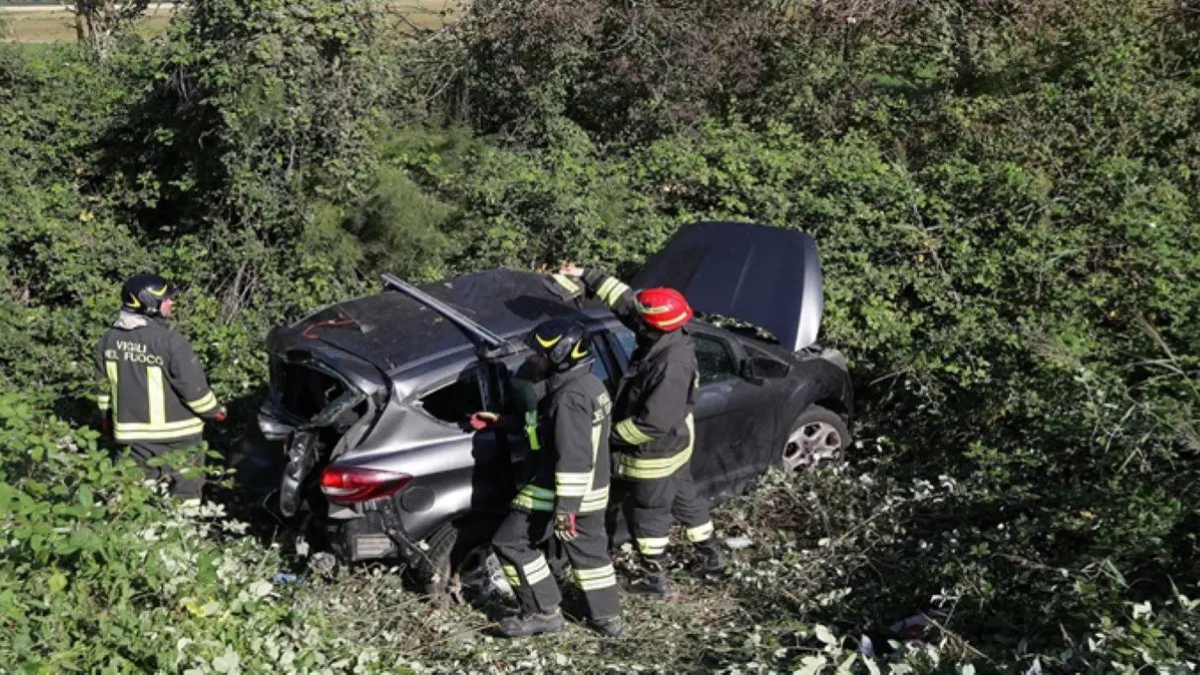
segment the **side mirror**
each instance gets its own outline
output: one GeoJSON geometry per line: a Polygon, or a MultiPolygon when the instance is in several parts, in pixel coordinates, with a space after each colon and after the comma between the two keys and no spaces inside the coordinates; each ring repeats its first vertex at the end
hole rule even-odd
{"type": "Polygon", "coordinates": [[[743,378],[757,384],[762,384],[765,379],[780,379],[788,376],[792,367],[783,362],[768,357],[754,356],[746,359],[742,364],[741,373],[743,378]]]}

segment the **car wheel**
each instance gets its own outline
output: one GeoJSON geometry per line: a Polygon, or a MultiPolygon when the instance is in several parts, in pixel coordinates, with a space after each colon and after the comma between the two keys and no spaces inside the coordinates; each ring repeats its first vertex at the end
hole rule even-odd
{"type": "Polygon", "coordinates": [[[513,590],[503,573],[500,562],[489,543],[483,543],[467,552],[457,566],[456,572],[451,575],[448,594],[453,602],[481,606],[491,602],[515,597],[513,590]]]}
{"type": "Polygon", "coordinates": [[[422,591],[440,605],[449,604],[447,595],[451,574],[451,556],[457,540],[458,532],[453,526],[447,524],[440,527],[425,540],[427,546],[419,557],[412,562],[409,569],[413,579],[420,587],[422,591]]]}
{"type": "Polygon", "coordinates": [[[814,467],[822,461],[838,457],[849,444],[851,439],[849,430],[845,421],[841,416],[829,409],[813,404],[799,416],[793,424],[783,450],[780,465],[788,471],[799,471],[814,467]]]}
{"type": "Polygon", "coordinates": [[[447,524],[428,538],[427,558],[416,565],[414,571],[425,593],[441,606],[462,603],[481,605],[493,600],[512,597],[513,591],[504,576],[498,559],[492,550],[489,540],[478,540],[454,526],[447,524]]]}

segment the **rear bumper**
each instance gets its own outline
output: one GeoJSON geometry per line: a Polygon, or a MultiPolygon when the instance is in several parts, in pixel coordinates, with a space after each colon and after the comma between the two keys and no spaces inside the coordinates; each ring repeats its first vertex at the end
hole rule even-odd
{"type": "MultiPolygon", "coordinates": [[[[369,513],[349,519],[339,520],[321,518],[318,525],[323,528],[324,537],[332,550],[341,560],[349,561],[376,560],[398,558],[404,560],[412,556],[401,555],[401,547],[390,533],[382,515],[378,513],[369,513]]],[[[404,536],[408,548],[416,548],[404,536]]]]}
{"type": "MultiPolygon", "coordinates": [[[[342,507],[328,507],[322,502],[319,506],[303,504],[295,522],[305,528],[304,538],[318,544],[318,548],[328,548],[345,561],[381,560],[388,559],[406,563],[423,558],[422,543],[411,536],[406,530],[393,500],[380,500],[364,511],[342,507]]],[[[283,442],[266,438],[258,425],[251,425],[235,445],[229,461],[239,488],[260,497],[266,497],[279,490],[289,460],[283,442]]],[[[268,508],[277,506],[279,500],[272,498],[266,501],[268,508]]],[[[301,502],[316,498],[308,494],[301,496],[301,502]]],[[[271,508],[280,517],[288,516],[271,508]]]]}
{"type": "Polygon", "coordinates": [[[427,552],[428,546],[425,542],[414,537],[405,529],[391,500],[380,500],[377,504],[380,508],[362,513],[355,512],[348,518],[314,518],[315,523],[323,529],[323,535],[331,550],[344,561],[388,560],[432,569],[433,563],[427,552]]]}

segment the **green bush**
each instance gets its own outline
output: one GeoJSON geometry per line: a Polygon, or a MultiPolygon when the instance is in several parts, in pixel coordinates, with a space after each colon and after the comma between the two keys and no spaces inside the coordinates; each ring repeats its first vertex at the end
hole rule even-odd
{"type": "Polygon", "coordinates": [[[395,168],[384,167],[380,171],[367,197],[341,224],[342,229],[357,240],[361,247],[365,265],[373,270],[390,272],[405,278],[431,280],[444,276],[441,262],[447,255],[447,239],[443,231],[453,212],[450,206],[425,193],[408,177],[407,173],[395,168]]]}
{"type": "Polygon", "coordinates": [[[337,637],[321,617],[292,600],[293,590],[270,581],[282,564],[277,548],[264,549],[242,534],[246,525],[220,518],[220,509],[189,514],[172,505],[162,489],[144,481],[141,470],[128,460],[113,464],[94,431],[77,430],[40,412],[21,395],[0,393],[0,659],[11,672],[127,672],[132,671],[251,672],[281,668],[289,672],[308,672],[333,663],[370,665],[358,648],[337,637]]]}
{"type": "Polygon", "coordinates": [[[449,269],[458,272],[498,266],[533,269],[556,265],[571,259],[612,259],[624,256],[630,238],[642,236],[627,218],[625,203],[631,198],[619,166],[606,162],[600,150],[578,126],[563,118],[552,119],[545,130],[554,147],[543,152],[527,152],[464,139],[461,133],[419,129],[397,136],[388,148],[394,163],[412,173],[417,182],[457,209],[444,223],[450,240],[446,258],[449,269]]]}
{"type": "Polygon", "coordinates": [[[699,0],[689,3],[655,1],[635,4],[607,1],[596,2],[487,0],[472,3],[462,20],[434,53],[435,62],[418,73],[418,79],[446,79],[445,65],[456,67],[449,82],[440,88],[442,101],[450,114],[485,133],[507,132],[540,147],[552,147],[559,139],[543,129],[564,117],[602,141],[636,142],[686,128],[736,105],[740,97],[753,97],[756,90],[770,80],[772,67],[779,54],[789,48],[781,39],[788,28],[778,3],[755,0],[699,0]]]}

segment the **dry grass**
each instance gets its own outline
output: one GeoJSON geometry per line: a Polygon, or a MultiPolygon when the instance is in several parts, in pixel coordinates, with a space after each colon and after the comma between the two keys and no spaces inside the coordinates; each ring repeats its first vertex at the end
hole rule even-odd
{"type": "Polygon", "coordinates": [[[422,29],[439,29],[459,15],[464,7],[467,0],[401,0],[387,3],[387,11],[394,19],[398,28],[402,30],[407,30],[414,27],[422,29]]]}
{"type": "MultiPolygon", "coordinates": [[[[33,43],[47,43],[68,42],[76,40],[75,17],[71,12],[63,11],[47,12],[43,11],[29,12],[15,10],[0,14],[0,40],[8,42],[33,43]]],[[[149,34],[160,32],[169,24],[171,9],[156,9],[148,11],[146,17],[139,23],[139,30],[149,34]]]]}
{"type": "MultiPolygon", "coordinates": [[[[22,11],[15,9],[0,14],[0,41],[24,43],[51,43],[70,42],[76,39],[74,14],[67,11],[22,11]]],[[[440,27],[459,12],[460,4],[451,0],[399,0],[387,4],[389,14],[393,15],[398,29],[403,30],[413,27],[435,29],[440,27]]],[[[164,31],[169,22],[172,9],[151,9],[139,25],[139,31],[145,35],[153,35],[164,31]]]]}

